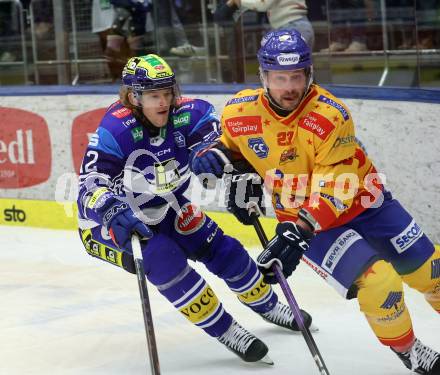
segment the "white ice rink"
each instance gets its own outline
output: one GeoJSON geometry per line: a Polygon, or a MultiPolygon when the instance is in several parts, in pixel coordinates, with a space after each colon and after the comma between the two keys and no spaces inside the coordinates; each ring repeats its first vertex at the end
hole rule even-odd
{"type": "MultiPolygon", "coordinates": [[[[145,335],[136,278],[118,268],[92,258],[85,253],[76,232],[22,228],[0,227],[0,288],[1,292],[0,315],[0,374],[146,374],[149,370],[145,335]]],[[[245,364],[221,345],[185,320],[150,284],[149,288],[162,374],[196,374],[200,375],[269,374],[319,374],[302,337],[266,323],[258,316],[240,304],[223,283],[200,267],[196,266],[210,283],[225,306],[239,322],[265,342],[270,348],[269,353],[276,365],[245,364]]],[[[332,375],[387,375],[410,374],[392,352],[378,343],[358,309],[356,301],[345,301],[303,264],[289,281],[300,305],[311,313],[321,331],[313,336],[332,375]]],[[[425,343],[440,349],[440,320],[419,294],[407,290],[407,303],[411,311],[416,334],[425,343]]]]}

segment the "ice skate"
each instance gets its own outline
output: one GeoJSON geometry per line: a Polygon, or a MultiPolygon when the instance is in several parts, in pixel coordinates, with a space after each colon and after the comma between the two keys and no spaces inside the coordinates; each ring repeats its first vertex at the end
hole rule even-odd
{"type": "Polygon", "coordinates": [[[439,353],[420,342],[420,340],[416,339],[414,344],[410,350],[406,352],[400,353],[391,348],[391,350],[397,354],[407,368],[419,374],[432,375],[440,375],[440,353],[439,353]]]}
{"type": "Polygon", "coordinates": [[[273,365],[273,362],[267,354],[268,352],[268,348],[262,341],[242,327],[234,320],[228,330],[221,336],[216,339],[223,344],[231,351],[237,355],[246,362],[255,362],[260,361],[268,364],[273,365]]]}
{"type": "MultiPolygon", "coordinates": [[[[281,327],[289,329],[293,331],[300,331],[299,327],[289,306],[282,303],[279,300],[273,309],[266,313],[260,314],[264,320],[277,325],[281,327]]],[[[318,328],[312,324],[312,317],[305,310],[301,310],[305,326],[312,332],[317,332],[318,328]]]]}

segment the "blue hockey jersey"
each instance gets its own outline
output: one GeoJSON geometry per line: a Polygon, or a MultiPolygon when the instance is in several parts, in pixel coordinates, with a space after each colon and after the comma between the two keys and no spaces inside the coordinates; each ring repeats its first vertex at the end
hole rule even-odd
{"type": "Polygon", "coordinates": [[[170,201],[170,195],[181,195],[189,185],[191,151],[201,143],[209,143],[220,137],[221,129],[214,108],[210,103],[199,99],[183,99],[179,106],[171,111],[167,125],[161,128],[157,135],[152,136],[146,127],[135,118],[132,112],[118,101],[109,107],[96,132],[90,139],[81,167],[78,201],[80,228],[95,227],[103,222],[97,213],[100,204],[88,204],[91,198],[98,189],[105,191],[108,198],[109,193],[124,201],[129,194],[136,199],[137,207],[143,210],[164,206],[170,201]]]}

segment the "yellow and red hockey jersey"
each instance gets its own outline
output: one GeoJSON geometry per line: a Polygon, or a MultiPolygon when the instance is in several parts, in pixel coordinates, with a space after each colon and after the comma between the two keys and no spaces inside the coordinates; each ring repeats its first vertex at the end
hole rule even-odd
{"type": "Polygon", "coordinates": [[[383,188],[372,163],[356,139],[351,114],[342,102],[326,90],[318,85],[312,85],[307,95],[294,112],[285,117],[278,116],[270,106],[263,89],[241,91],[226,104],[221,120],[223,133],[220,140],[238,158],[245,158],[264,180],[266,190],[271,194],[276,215],[280,221],[296,221],[300,209],[315,222],[317,231],[341,225],[349,221],[372,205],[381,194],[383,188]]]}

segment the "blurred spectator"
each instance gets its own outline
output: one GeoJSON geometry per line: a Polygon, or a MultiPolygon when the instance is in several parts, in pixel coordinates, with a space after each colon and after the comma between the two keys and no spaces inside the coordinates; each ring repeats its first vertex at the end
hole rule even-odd
{"type": "Polygon", "coordinates": [[[12,62],[16,60],[16,41],[14,40],[18,34],[19,26],[18,27],[17,9],[16,5],[11,2],[0,2],[0,62],[12,62]]]}
{"type": "Polygon", "coordinates": [[[375,7],[374,0],[329,0],[329,20],[331,24],[331,41],[329,47],[321,50],[321,52],[336,52],[340,51],[349,52],[358,52],[367,50],[367,41],[366,39],[368,24],[375,16],[375,7]]]}
{"type": "Polygon", "coordinates": [[[313,28],[307,16],[307,7],[304,0],[268,0],[264,1],[260,0],[227,0],[226,3],[220,4],[216,11],[215,20],[220,22],[226,18],[231,16],[239,7],[242,11],[249,10],[261,12],[267,12],[268,19],[272,29],[287,29],[291,28],[299,31],[311,49],[313,49],[314,41],[314,33],[313,28]]]}
{"type": "MultiPolygon", "coordinates": [[[[105,53],[107,45],[107,38],[112,32],[112,27],[115,16],[114,7],[110,4],[110,0],[93,0],[92,9],[92,32],[98,34],[101,48],[103,53],[105,53]]],[[[113,58],[108,60],[109,71],[113,81],[120,79],[120,73],[128,57],[128,45],[124,38],[124,40],[119,48],[119,58],[117,59],[113,58]]]]}
{"type": "MultiPolygon", "coordinates": [[[[186,30],[187,26],[197,24],[201,17],[200,10],[197,14],[197,9],[196,2],[199,4],[201,1],[192,1],[179,0],[175,2],[172,0],[162,0],[154,3],[160,4],[157,10],[158,19],[157,21],[161,37],[165,38],[163,48],[165,54],[169,48],[169,53],[182,57],[201,56],[206,54],[205,48],[196,46],[189,42],[186,30]]],[[[199,38],[195,43],[201,43],[199,38]]]]}
{"type": "Polygon", "coordinates": [[[419,33],[417,36],[417,42],[415,46],[420,49],[430,49],[435,48],[435,41],[436,37],[440,28],[440,0],[416,0],[416,16],[418,24],[418,29],[419,33]]]}
{"type": "MultiPolygon", "coordinates": [[[[143,54],[144,45],[143,41],[146,30],[146,18],[147,14],[151,9],[151,5],[150,0],[110,0],[110,4],[114,5],[114,17],[111,27],[111,31],[107,36],[107,40],[105,54],[110,61],[118,62],[124,65],[127,58],[121,58],[121,49],[125,38],[131,51],[130,55],[138,56],[143,54]]],[[[100,2],[105,6],[106,0],[100,2]]]]}
{"type": "Polygon", "coordinates": [[[391,40],[391,48],[404,49],[429,49],[436,48],[436,40],[439,36],[440,24],[440,0],[386,0],[387,12],[387,19],[389,23],[391,32],[390,36],[391,40]],[[418,35],[415,34],[417,29],[418,35]]]}

